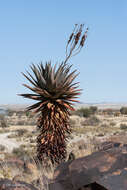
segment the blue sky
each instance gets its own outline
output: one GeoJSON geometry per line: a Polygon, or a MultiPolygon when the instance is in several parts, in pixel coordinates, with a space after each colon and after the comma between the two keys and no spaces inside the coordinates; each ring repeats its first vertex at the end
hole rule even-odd
{"type": "Polygon", "coordinates": [[[32,63],[38,63],[42,60],[45,64],[45,61],[51,60],[53,64],[57,62],[61,62],[65,57],[65,50],[66,42],[72,30],[75,23],[83,23],[90,28],[89,29],[86,45],[82,50],[80,54],[70,60],[69,63],[73,64],[73,69],[77,68],[80,73],[77,80],[80,81],[80,86],[83,90],[80,101],[88,103],[89,102],[127,102],[127,24],[127,0],[62,0],[64,1],[56,0],[26,0],[10,0],[5,0],[0,2],[0,80],[0,104],[31,103],[16,94],[28,92],[22,85],[22,83],[27,83],[26,79],[22,76],[21,72],[25,72],[25,70],[29,70],[29,65],[32,63]]]}

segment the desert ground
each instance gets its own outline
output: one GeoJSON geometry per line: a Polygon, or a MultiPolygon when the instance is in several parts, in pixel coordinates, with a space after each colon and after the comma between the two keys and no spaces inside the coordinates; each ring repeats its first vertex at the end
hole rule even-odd
{"type": "MultiPolygon", "coordinates": [[[[71,113],[69,122],[71,123],[72,132],[70,136],[68,136],[67,147],[67,156],[66,161],[67,161],[70,153],[74,153],[75,159],[92,154],[92,153],[100,150],[103,142],[110,141],[118,142],[123,143],[127,143],[127,138],[125,138],[127,135],[127,114],[121,114],[120,110],[120,106],[115,107],[103,106],[97,107],[97,105],[93,105],[98,109],[94,112],[87,116],[83,115],[84,114],[83,109],[87,107],[79,107],[76,111],[71,113]]],[[[36,126],[37,115],[32,115],[34,114],[24,112],[22,109],[17,111],[18,110],[11,110],[9,107],[9,112],[5,115],[1,115],[0,120],[0,162],[7,160],[13,159],[22,160],[27,162],[27,160],[32,159],[34,160],[34,156],[36,155],[36,138],[38,134],[38,130],[36,126]]],[[[36,166],[36,164],[29,164],[29,172],[25,172],[24,174],[22,170],[17,170],[16,168],[6,164],[0,169],[0,178],[8,177],[10,179],[16,178],[24,180],[27,182],[32,183],[36,186],[36,181],[40,176],[40,172],[36,166]]],[[[49,172],[41,171],[41,176],[43,172],[49,177],[47,178],[52,178],[54,169],[55,168],[51,167],[49,172]]],[[[90,106],[87,108],[90,109],[90,106]]]]}

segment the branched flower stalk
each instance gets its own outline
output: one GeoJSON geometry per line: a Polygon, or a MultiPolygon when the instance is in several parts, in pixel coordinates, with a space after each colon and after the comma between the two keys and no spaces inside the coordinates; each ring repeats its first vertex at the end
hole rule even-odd
{"type": "Polygon", "coordinates": [[[71,134],[71,129],[69,121],[70,110],[74,111],[73,102],[79,102],[75,99],[80,95],[79,83],[75,83],[74,81],[77,76],[76,70],[70,72],[72,65],[67,64],[68,59],[75,55],[79,53],[84,45],[84,43],[87,37],[87,33],[88,29],[87,28],[82,36],[82,33],[84,25],[75,25],[74,31],[72,33],[67,43],[66,50],[66,56],[65,61],[58,66],[52,66],[50,62],[46,62],[45,66],[42,63],[35,66],[33,63],[30,67],[33,74],[27,71],[28,74],[22,73],[27,80],[32,84],[32,87],[26,84],[22,84],[29,89],[34,93],[30,94],[19,94],[25,98],[32,99],[38,101],[38,102],[28,107],[26,111],[34,110],[35,113],[40,113],[37,122],[37,126],[39,129],[40,134],[37,138],[37,157],[41,163],[44,159],[46,157],[50,158],[52,164],[61,163],[66,157],[66,148],[67,134],[71,134]]]}
{"type": "Polygon", "coordinates": [[[76,23],[73,31],[71,34],[67,43],[66,50],[66,58],[64,62],[66,63],[70,57],[71,58],[73,56],[78,55],[76,54],[80,53],[81,50],[85,43],[87,37],[88,29],[87,27],[86,30],[82,36],[82,34],[84,26],[84,24],[79,25],[77,24],[76,23]]]}

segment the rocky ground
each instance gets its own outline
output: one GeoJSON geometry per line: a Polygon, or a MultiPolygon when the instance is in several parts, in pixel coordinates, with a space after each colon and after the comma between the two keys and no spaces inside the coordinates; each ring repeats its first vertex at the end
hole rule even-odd
{"type": "MultiPolygon", "coordinates": [[[[76,158],[89,154],[94,151],[97,150],[99,143],[104,141],[114,136],[122,133],[126,133],[127,129],[127,117],[125,116],[113,117],[115,116],[96,115],[89,117],[91,118],[86,118],[75,115],[71,115],[73,116],[70,116],[70,121],[72,128],[72,133],[68,140],[67,145],[68,153],[72,151],[76,153],[76,158]]],[[[28,147],[34,149],[35,146],[36,148],[36,137],[38,133],[37,132],[36,127],[34,124],[33,126],[29,125],[12,125],[12,124],[8,126],[8,127],[0,129],[0,145],[5,146],[5,152],[12,152],[14,148],[22,148],[27,149],[28,147]]]]}
{"type": "MultiPolygon", "coordinates": [[[[37,180],[45,173],[49,179],[52,179],[55,167],[50,168],[50,171],[44,171],[42,167],[38,169],[34,161],[34,156],[36,152],[36,139],[38,132],[36,129],[35,121],[36,119],[30,116],[25,116],[20,113],[18,116],[15,113],[11,116],[7,117],[8,124],[6,127],[0,128],[0,161],[2,162],[8,159],[8,161],[0,166],[0,178],[4,178],[6,177],[11,180],[16,178],[21,180],[25,180],[25,182],[34,184],[37,188],[37,180]],[[23,169],[19,170],[17,168],[17,163],[22,159],[21,168],[23,169]],[[28,158],[30,158],[33,161],[28,161],[28,158]],[[26,162],[27,163],[27,167],[23,164],[26,162]],[[32,125],[29,124],[32,123],[32,125]]],[[[90,155],[94,152],[100,150],[101,146],[101,143],[107,141],[111,141],[123,143],[127,143],[126,137],[127,135],[127,115],[117,115],[117,116],[105,114],[96,114],[87,118],[78,116],[79,115],[74,115],[70,116],[70,123],[72,127],[72,133],[68,140],[67,145],[68,157],[71,152],[75,155],[75,158],[79,158],[85,156],[90,155]]]]}

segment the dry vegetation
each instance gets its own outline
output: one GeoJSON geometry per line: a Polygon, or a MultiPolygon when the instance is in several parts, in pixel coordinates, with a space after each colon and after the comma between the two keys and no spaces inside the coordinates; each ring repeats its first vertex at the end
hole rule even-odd
{"type": "MultiPolygon", "coordinates": [[[[6,160],[11,160],[18,159],[23,161],[23,165],[25,162],[27,166],[26,168],[24,164],[19,170],[14,160],[14,164],[8,164],[8,162],[3,162],[5,163],[0,165],[0,177],[4,178],[6,177],[10,179],[14,178],[24,180],[33,184],[38,187],[42,180],[48,180],[42,175],[47,173],[48,178],[52,179],[53,175],[54,167],[52,167],[49,160],[49,166],[46,172],[35,162],[36,144],[36,138],[38,134],[38,130],[35,125],[37,115],[33,117],[30,113],[18,112],[9,113],[7,116],[1,116],[0,119],[0,139],[2,139],[2,135],[6,135],[5,141],[9,143],[9,147],[1,141],[0,144],[0,161],[2,162],[6,160]],[[17,145],[17,146],[13,148],[11,152],[9,150],[13,144],[11,145],[11,141],[17,145]],[[41,180],[38,182],[39,178],[41,180]]],[[[75,156],[77,158],[90,154],[95,151],[99,150],[101,142],[114,138],[118,140],[117,137],[122,134],[127,135],[127,114],[122,114],[117,110],[106,110],[98,110],[97,109],[95,113],[91,113],[88,117],[84,117],[82,112],[80,116],[79,111],[71,114],[70,119],[70,123],[72,127],[72,132],[67,143],[67,150],[68,154],[67,159],[68,161],[69,154],[72,152],[75,156]]],[[[124,139],[118,139],[121,141],[124,139]]]]}

